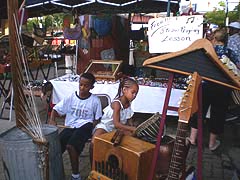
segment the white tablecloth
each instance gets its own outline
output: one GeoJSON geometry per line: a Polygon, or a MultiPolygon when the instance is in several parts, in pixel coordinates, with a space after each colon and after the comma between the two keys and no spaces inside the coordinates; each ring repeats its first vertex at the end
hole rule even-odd
{"type": "MultiPolygon", "coordinates": [[[[158,112],[161,114],[163,109],[166,92],[167,88],[156,87],[144,86],[140,85],[139,91],[137,96],[135,100],[133,101],[131,106],[134,112],[147,113],[154,113],[158,112]]],[[[68,78],[59,78],[63,80],[52,79],[51,82],[53,85],[53,89],[52,100],[53,104],[57,103],[64,98],[64,97],[69,95],[75,91],[78,91],[78,87],[79,83],[77,82],[70,82],[68,78]]],[[[91,91],[92,93],[97,94],[108,94],[111,98],[111,100],[116,96],[118,88],[119,83],[110,84],[104,83],[106,84],[98,84],[96,83],[91,91]]],[[[172,89],[169,106],[173,106],[176,107],[180,106],[178,104],[182,95],[184,91],[182,90],[176,89],[172,89]]],[[[168,111],[167,115],[178,115],[177,112],[173,111],[168,111]]]]}

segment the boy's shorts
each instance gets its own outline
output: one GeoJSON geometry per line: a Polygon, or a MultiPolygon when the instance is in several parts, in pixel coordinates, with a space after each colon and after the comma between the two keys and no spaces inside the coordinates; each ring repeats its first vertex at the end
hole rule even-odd
{"type": "Polygon", "coordinates": [[[60,138],[61,148],[62,153],[65,152],[66,148],[67,145],[71,145],[75,147],[76,151],[80,154],[82,152],[86,142],[92,137],[92,135],[93,123],[88,123],[78,128],[66,128],[59,134],[60,138]]]}

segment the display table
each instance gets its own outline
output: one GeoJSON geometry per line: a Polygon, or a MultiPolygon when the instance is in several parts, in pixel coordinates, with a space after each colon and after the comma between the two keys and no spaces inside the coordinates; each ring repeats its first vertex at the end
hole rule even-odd
{"type": "MultiPolygon", "coordinates": [[[[132,108],[134,112],[145,113],[154,113],[158,112],[162,113],[162,109],[163,109],[166,92],[167,88],[156,87],[144,86],[140,85],[140,86],[138,94],[136,98],[132,103],[132,108]]],[[[74,82],[74,78],[69,76],[70,75],[66,75],[49,81],[51,82],[53,86],[52,103],[55,104],[57,103],[65,97],[69,95],[75,91],[78,91],[79,83],[75,81],[74,82]]],[[[111,97],[111,101],[116,96],[118,89],[119,83],[114,83],[110,84],[105,82],[104,84],[96,83],[95,82],[94,88],[90,91],[94,94],[107,94],[111,97]]],[[[169,105],[172,106],[177,107],[184,90],[176,89],[172,89],[172,91],[169,105]]],[[[174,111],[168,111],[167,115],[178,115],[178,113],[174,111]]]]}

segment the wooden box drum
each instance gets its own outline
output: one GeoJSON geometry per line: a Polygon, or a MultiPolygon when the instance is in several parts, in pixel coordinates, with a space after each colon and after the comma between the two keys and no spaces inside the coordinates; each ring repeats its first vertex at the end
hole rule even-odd
{"type": "Polygon", "coordinates": [[[123,136],[120,145],[114,146],[110,139],[114,136],[114,132],[110,132],[102,135],[98,137],[95,137],[94,143],[93,166],[93,170],[97,171],[111,179],[132,180],[146,180],[148,176],[149,170],[151,166],[152,159],[154,151],[155,145],[133,137],[129,136],[123,136]]]}
{"type": "MultiPolygon", "coordinates": [[[[155,145],[151,143],[142,140],[131,136],[123,136],[120,145],[114,146],[111,140],[115,132],[111,132],[95,137],[94,143],[93,164],[93,169],[90,175],[90,180],[106,180],[110,179],[125,180],[144,180],[148,179],[149,174],[154,153],[155,145]]],[[[164,136],[163,139],[162,144],[160,147],[159,156],[157,162],[155,180],[159,180],[166,176],[168,172],[169,165],[171,158],[171,154],[173,149],[174,139],[168,136],[164,136]]]]}

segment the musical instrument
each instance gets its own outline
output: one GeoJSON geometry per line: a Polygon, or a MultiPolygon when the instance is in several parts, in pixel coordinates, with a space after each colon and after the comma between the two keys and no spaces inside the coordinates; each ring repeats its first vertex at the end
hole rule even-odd
{"type": "MultiPolygon", "coordinates": [[[[155,143],[156,141],[159,130],[160,124],[161,116],[159,112],[157,112],[152,116],[139,125],[137,127],[135,131],[136,136],[139,138],[151,143],[155,143]]],[[[166,135],[164,130],[162,136],[166,135]]],[[[165,128],[163,129],[165,130],[165,128]]]]}
{"type": "Polygon", "coordinates": [[[143,65],[151,68],[163,70],[188,75],[194,72],[198,72],[204,80],[206,80],[226,86],[231,88],[240,90],[240,77],[236,75],[233,71],[223,64],[219,59],[210,41],[206,39],[199,39],[194,42],[187,48],[180,51],[170,53],[150,58],[144,61],[143,65]]]}
{"type": "Polygon", "coordinates": [[[112,179],[116,179],[116,177],[122,180],[143,180],[147,179],[148,172],[151,164],[152,156],[154,149],[154,145],[131,136],[123,135],[121,142],[118,146],[114,146],[114,144],[110,141],[116,132],[114,131],[112,132],[103,134],[99,136],[95,137],[94,141],[93,158],[93,170],[98,172],[112,179]]]}
{"type": "MultiPolygon", "coordinates": [[[[155,148],[154,144],[150,143],[134,137],[126,135],[122,136],[121,143],[114,147],[114,143],[110,141],[116,137],[117,131],[112,132],[103,134],[99,136],[95,137],[94,142],[93,161],[93,165],[92,170],[89,176],[89,179],[94,180],[99,180],[97,179],[106,180],[112,179],[127,180],[146,180],[149,172],[152,159],[155,148]]],[[[158,164],[156,170],[155,179],[159,179],[166,176],[168,172],[171,156],[173,148],[174,140],[171,136],[164,136],[163,141],[164,142],[161,146],[159,151],[158,164]]]]}
{"type": "Polygon", "coordinates": [[[183,171],[183,165],[185,165],[185,161],[189,147],[189,141],[188,143],[186,139],[188,128],[188,122],[192,114],[194,114],[198,109],[198,99],[197,101],[198,93],[198,89],[202,79],[201,78],[197,72],[194,72],[190,80],[189,79],[189,84],[180,104],[178,111],[179,115],[178,125],[177,129],[176,138],[174,145],[174,147],[170,164],[167,179],[170,180],[176,180],[180,179],[180,175],[186,170],[183,171]]]}

